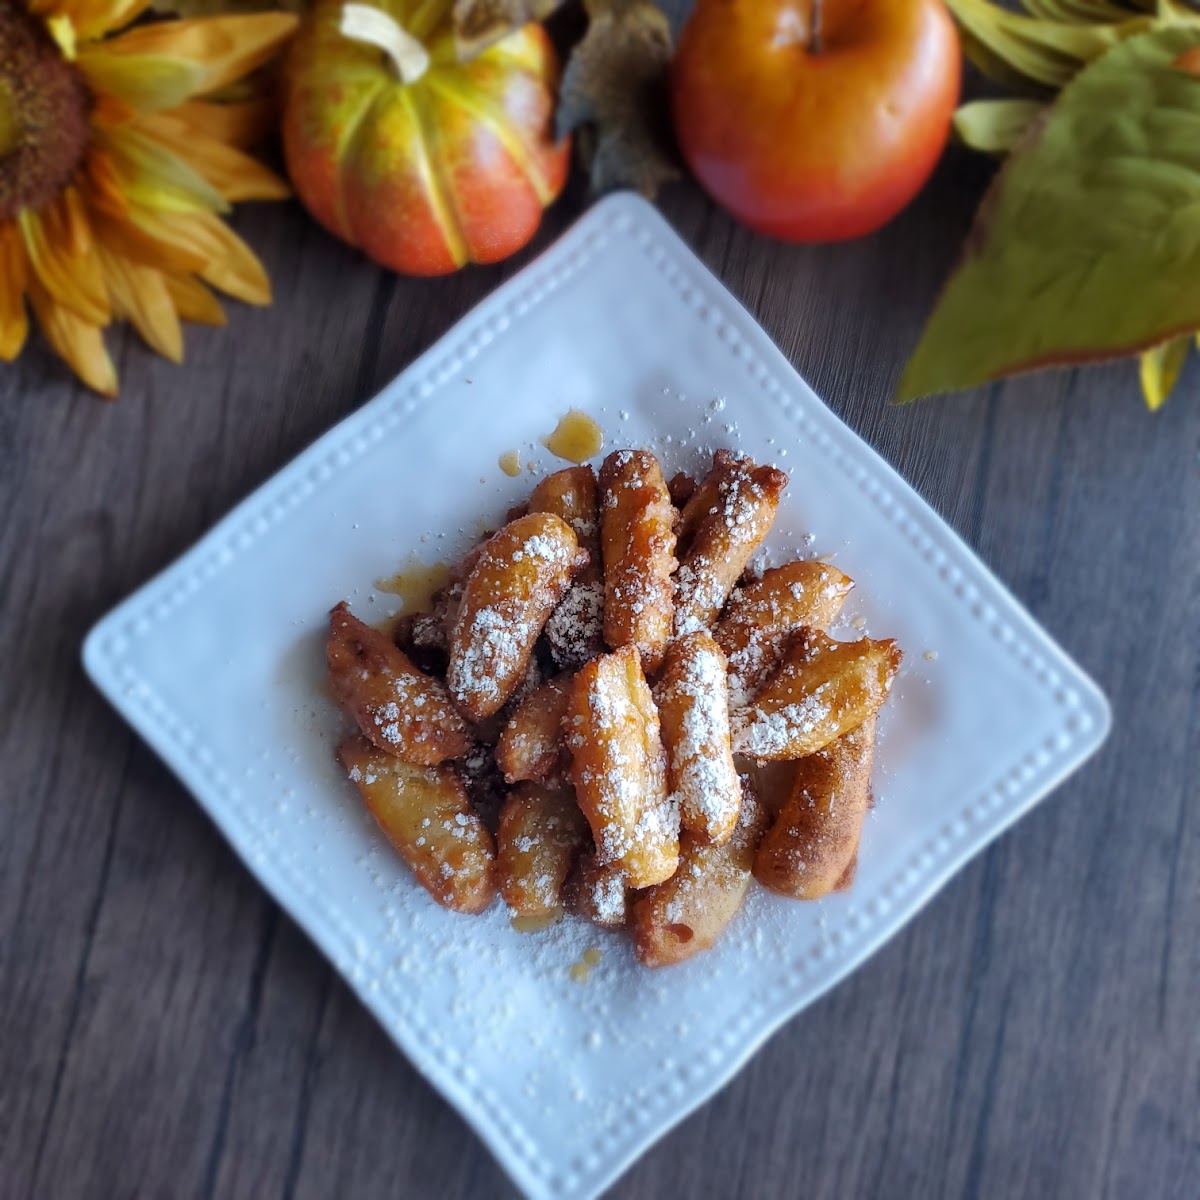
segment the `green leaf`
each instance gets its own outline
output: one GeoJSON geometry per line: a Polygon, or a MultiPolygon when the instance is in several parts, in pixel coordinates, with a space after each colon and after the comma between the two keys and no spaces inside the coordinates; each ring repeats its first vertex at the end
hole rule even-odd
{"type": "MultiPolygon", "coordinates": [[[[1191,335],[1185,335],[1171,340],[1143,352],[1140,356],[1139,368],[1141,384],[1145,401],[1150,411],[1156,411],[1166,402],[1176,383],[1184,365],[1193,340],[1191,335]]],[[[1200,334],[1196,339],[1200,344],[1200,334]]]]}
{"type": "Polygon", "coordinates": [[[1004,155],[1013,148],[1044,109],[1044,105],[1036,101],[1014,99],[1010,100],[984,100],[967,103],[958,109],[954,117],[954,131],[964,144],[981,152],[1004,155]]]}
{"type": "Polygon", "coordinates": [[[1200,13],[1195,6],[1192,0],[1146,0],[1142,6],[1156,13],[1160,23],[1195,23],[1200,17],[1200,13]]]}
{"type": "Polygon", "coordinates": [[[1043,84],[1035,83],[1028,76],[1012,66],[964,27],[960,26],[959,33],[964,56],[985,76],[1017,92],[1046,97],[1052,94],[1055,89],[1043,84]]]}
{"type": "Polygon", "coordinates": [[[1139,352],[1180,334],[1200,329],[1200,77],[1175,65],[1184,53],[1200,44],[1200,29],[1175,25],[1129,39],[1080,72],[1009,158],[980,206],[961,265],[951,277],[899,384],[898,401],[962,389],[1040,366],[1105,360],[1139,352]]]}
{"type": "Polygon", "coordinates": [[[1033,16],[1053,21],[1076,23],[1102,23],[1120,21],[1128,18],[1134,5],[1116,3],[1111,0],[1022,0],[1023,7],[1033,16]]]}
{"type": "Polygon", "coordinates": [[[652,200],[661,184],[681,175],[672,137],[667,88],[667,72],[673,51],[668,19],[651,0],[585,0],[590,22],[587,33],[571,53],[564,74],[556,117],[556,131],[559,137],[578,130],[576,145],[595,195],[621,188],[631,188],[652,200]]]}
{"type": "Polygon", "coordinates": [[[1034,84],[1054,88],[1061,88],[1086,64],[1095,60],[1121,41],[1153,28],[1155,17],[1139,16],[1108,24],[1082,24],[1042,19],[1008,11],[986,0],[947,0],[947,5],[963,28],[965,48],[980,69],[1008,83],[1013,73],[1034,84]],[[972,52],[972,46],[982,47],[985,53],[972,52]],[[997,70],[995,60],[999,60],[1002,70],[997,70]]]}

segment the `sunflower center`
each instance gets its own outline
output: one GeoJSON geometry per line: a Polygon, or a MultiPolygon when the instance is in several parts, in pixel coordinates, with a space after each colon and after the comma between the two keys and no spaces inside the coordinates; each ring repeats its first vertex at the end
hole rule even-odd
{"type": "Polygon", "coordinates": [[[10,219],[23,208],[37,209],[53,199],[72,178],[87,148],[89,95],[81,73],[69,63],[43,26],[20,5],[0,1],[0,220],[10,219]]]}

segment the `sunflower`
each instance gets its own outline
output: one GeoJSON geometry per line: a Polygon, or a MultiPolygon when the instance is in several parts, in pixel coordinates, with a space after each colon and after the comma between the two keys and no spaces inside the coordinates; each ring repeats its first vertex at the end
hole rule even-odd
{"type": "Polygon", "coordinates": [[[47,341],[87,385],[106,396],[116,395],[117,377],[101,332],[113,319],[127,319],[153,349],[176,363],[183,357],[180,319],[222,325],[225,317],[212,288],[253,305],[270,302],[270,283],[256,255],[220,219],[233,201],[283,198],[286,184],[244,151],[271,125],[271,105],[252,92],[233,101],[231,86],[267,61],[296,26],[293,14],[270,13],[152,22],[112,35],[142,13],[151,0],[0,0],[0,358],[12,362],[28,339],[27,301],[47,341]]]}

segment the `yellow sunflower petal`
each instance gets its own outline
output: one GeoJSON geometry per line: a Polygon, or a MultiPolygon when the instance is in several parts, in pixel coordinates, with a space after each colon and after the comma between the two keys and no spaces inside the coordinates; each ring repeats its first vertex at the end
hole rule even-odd
{"type": "Polygon", "coordinates": [[[272,97],[263,96],[237,102],[221,103],[193,100],[171,109],[169,114],[184,120],[194,129],[225,144],[244,150],[257,145],[275,129],[278,117],[278,105],[272,97]]]}
{"type": "Polygon", "coordinates": [[[189,218],[212,244],[214,251],[199,274],[200,278],[214,287],[248,304],[268,305],[272,298],[270,282],[266,270],[248,245],[221,220],[211,214],[194,214],[189,218]]]}
{"type": "Polygon", "coordinates": [[[180,156],[229,202],[286,199],[291,193],[284,180],[252,157],[207,136],[190,127],[188,123],[168,113],[144,114],[138,118],[134,127],[161,142],[172,145],[180,156]]]}
{"type": "Polygon", "coordinates": [[[93,125],[99,124],[118,125],[124,124],[133,118],[139,110],[112,94],[92,92],[92,106],[89,119],[93,125]]]}
{"type": "Polygon", "coordinates": [[[130,218],[152,236],[175,244],[202,257],[203,262],[196,272],[206,283],[247,303],[258,305],[270,304],[271,297],[270,283],[265,269],[247,245],[217,217],[210,213],[164,214],[145,209],[136,209],[130,218]]]}
{"type": "Polygon", "coordinates": [[[1156,411],[1164,405],[1172,392],[1182,371],[1192,345],[1192,334],[1187,334],[1175,338],[1143,352],[1139,357],[1139,373],[1145,402],[1150,411],[1156,411]]]}
{"type": "Polygon", "coordinates": [[[181,363],[183,355],[182,331],[173,302],[161,271],[131,261],[101,247],[100,256],[115,316],[129,320],[151,348],[174,363],[181,363]]]}
{"type": "Polygon", "coordinates": [[[25,253],[18,233],[12,223],[0,226],[0,358],[12,363],[23,347],[28,333],[28,320],[24,299],[27,276],[25,253]]]}
{"type": "Polygon", "coordinates": [[[76,179],[76,185],[84,196],[89,212],[94,214],[98,211],[118,217],[124,217],[129,212],[129,203],[122,191],[120,181],[110,159],[92,145],[76,179]]]}
{"type": "Polygon", "coordinates": [[[167,212],[229,211],[229,205],[220,192],[180,157],[154,137],[133,125],[93,129],[94,144],[108,158],[123,195],[127,200],[167,212]]]}
{"type": "Polygon", "coordinates": [[[90,240],[84,245],[79,245],[78,215],[74,215],[65,197],[75,189],[68,188],[58,200],[37,212],[22,210],[16,218],[33,275],[55,302],[71,310],[86,322],[96,326],[106,325],[110,315],[100,267],[90,240]]]}
{"type": "Polygon", "coordinates": [[[82,41],[97,39],[111,31],[128,25],[150,6],[153,0],[86,0],[85,9],[74,18],[77,33],[82,41]]]}
{"type": "Polygon", "coordinates": [[[219,302],[209,289],[197,279],[189,275],[166,275],[165,280],[168,291],[180,317],[185,320],[213,326],[224,326],[227,320],[219,302]]]}
{"type": "Polygon", "coordinates": [[[105,397],[115,397],[117,390],[117,375],[102,338],[100,327],[83,319],[74,312],[59,303],[35,276],[29,282],[28,295],[40,328],[51,346],[85,384],[105,397]]]}
{"type": "Polygon", "coordinates": [[[75,61],[77,50],[77,35],[76,28],[70,16],[65,13],[60,13],[48,18],[45,22],[47,31],[58,46],[64,58],[70,61],[75,61]]]}
{"type": "Polygon", "coordinates": [[[200,64],[162,55],[134,55],[111,53],[109,43],[94,43],[81,48],[76,63],[87,82],[93,94],[116,99],[133,108],[146,111],[168,108],[179,104],[195,93],[204,83],[205,69],[200,64]]]}
{"type": "Polygon", "coordinates": [[[64,244],[75,257],[87,257],[92,255],[94,244],[87,211],[87,206],[80,192],[77,184],[73,183],[62,192],[60,197],[64,244]]]}
{"type": "Polygon", "coordinates": [[[134,214],[121,218],[93,212],[91,219],[97,240],[113,251],[135,262],[173,272],[185,273],[198,271],[204,267],[205,259],[202,253],[149,231],[137,222],[134,214]]]}
{"type": "Polygon", "coordinates": [[[265,63],[295,30],[298,20],[294,13],[268,12],[264,13],[163,21],[140,26],[104,43],[105,52],[113,56],[160,57],[187,61],[202,67],[202,77],[192,94],[206,94],[235,81],[265,63]]]}

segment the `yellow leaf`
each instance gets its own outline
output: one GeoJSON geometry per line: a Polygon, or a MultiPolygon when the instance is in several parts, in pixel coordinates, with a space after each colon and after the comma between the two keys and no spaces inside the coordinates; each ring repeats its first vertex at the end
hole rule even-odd
{"type": "Polygon", "coordinates": [[[1157,6],[1150,3],[1149,7],[1154,7],[1160,21],[1166,23],[1195,23],[1200,17],[1200,12],[1184,2],[1177,3],[1172,0],[1158,0],[1157,6]]]}
{"type": "Polygon", "coordinates": [[[1096,25],[1046,20],[1011,12],[985,0],[947,0],[947,4],[969,38],[964,42],[969,50],[973,41],[982,45],[989,54],[981,58],[973,56],[982,70],[992,73],[991,59],[996,58],[1010,71],[1038,86],[1059,88],[1066,84],[1082,66],[1096,59],[1121,41],[1153,28],[1155,18],[1148,16],[1134,17],[1118,22],[1096,25]]]}
{"type": "Polygon", "coordinates": [[[1052,21],[1075,23],[1100,23],[1120,21],[1129,17],[1131,7],[1105,0],[1022,0],[1023,7],[1033,16],[1052,21]]]}
{"type": "Polygon", "coordinates": [[[954,117],[954,129],[960,140],[969,147],[987,153],[1002,155],[1012,150],[1046,106],[1036,101],[1013,99],[1009,100],[984,100],[967,103],[958,109],[954,117]]]}
{"type": "Polygon", "coordinates": [[[1192,335],[1175,338],[1143,352],[1139,361],[1140,380],[1146,404],[1151,411],[1156,411],[1165,403],[1174,387],[1185,363],[1192,340],[1192,335]]]}
{"type": "Polygon", "coordinates": [[[980,207],[963,262],[949,281],[902,376],[897,397],[900,401],[969,387],[1039,366],[1104,360],[1139,352],[1200,325],[1200,79],[1172,65],[1180,55],[1200,41],[1198,29],[1174,25],[1123,42],[1084,70],[1065,88],[1034,135],[1012,154],[980,207]]]}

